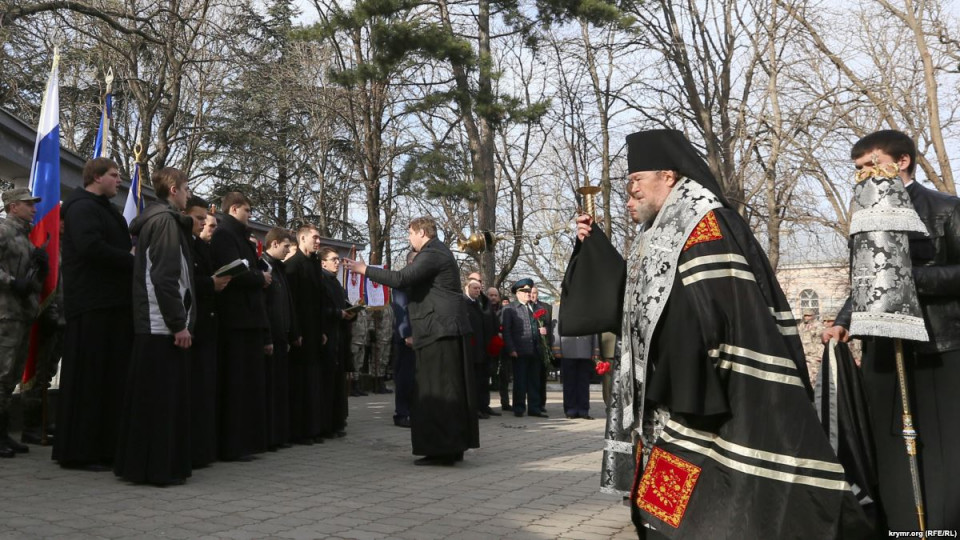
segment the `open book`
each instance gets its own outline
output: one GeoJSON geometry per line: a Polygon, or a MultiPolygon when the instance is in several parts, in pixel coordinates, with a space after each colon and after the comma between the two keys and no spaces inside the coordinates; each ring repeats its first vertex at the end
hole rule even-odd
{"type": "Polygon", "coordinates": [[[221,267],[214,273],[214,277],[236,276],[249,270],[249,264],[247,260],[243,259],[237,259],[221,267]]]}

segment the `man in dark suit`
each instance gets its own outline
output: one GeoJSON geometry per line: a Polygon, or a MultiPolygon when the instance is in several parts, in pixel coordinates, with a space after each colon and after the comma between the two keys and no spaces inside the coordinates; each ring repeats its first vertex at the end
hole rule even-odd
{"type": "Polygon", "coordinates": [[[478,415],[480,419],[488,419],[491,415],[500,416],[501,414],[490,409],[489,374],[490,361],[487,346],[496,328],[494,320],[489,309],[485,308],[481,302],[481,298],[487,298],[482,293],[481,283],[472,274],[464,288],[467,310],[472,329],[472,333],[467,338],[468,342],[467,351],[469,359],[474,368],[475,387],[478,405],[478,415]]]}
{"type": "Polygon", "coordinates": [[[450,250],[436,238],[436,223],[432,218],[422,217],[410,221],[408,237],[411,247],[419,253],[411,264],[399,271],[368,267],[362,262],[346,260],[346,267],[377,282],[395,288],[407,288],[409,293],[409,312],[413,333],[413,347],[417,353],[416,385],[411,418],[413,454],[424,456],[414,462],[418,465],[452,465],[461,459],[465,450],[479,447],[479,430],[472,369],[464,353],[464,338],[470,331],[463,295],[460,291],[458,266],[450,250]]]}
{"type": "MultiPolygon", "coordinates": [[[[411,428],[410,412],[411,403],[414,386],[415,360],[415,353],[412,347],[412,332],[408,310],[409,301],[407,291],[403,289],[392,289],[391,294],[391,306],[394,311],[394,354],[395,407],[394,424],[399,427],[411,428]]],[[[406,266],[410,265],[416,256],[417,252],[411,248],[406,257],[406,266]]]]}

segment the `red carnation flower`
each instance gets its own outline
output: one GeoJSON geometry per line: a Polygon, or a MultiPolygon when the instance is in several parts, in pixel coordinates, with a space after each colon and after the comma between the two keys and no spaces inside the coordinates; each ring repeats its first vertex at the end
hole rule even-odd
{"type": "Polygon", "coordinates": [[[603,375],[609,371],[611,367],[611,363],[607,361],[601,361],[596,363],[595,370],[598,375],[603,375]]]}
{"type": "Polygon", "coordinates": [[[535,319],[539,319],[547,314],[547,313],[546,309],[542,308],[538,310],[533,314],[533,315],[535,319]]]}
{"type": "Polygon", "coordinates": [[[487,345],[487,351],[488,355],[493,356],[498,356],[504,346],[504,341],[500,335],[494,335],[490,340],[487,345]]]}

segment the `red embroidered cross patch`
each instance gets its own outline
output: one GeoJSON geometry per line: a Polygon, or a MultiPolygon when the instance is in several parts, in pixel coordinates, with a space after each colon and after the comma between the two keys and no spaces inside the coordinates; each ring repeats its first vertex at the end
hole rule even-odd
{"type": "Polygon", "coordinates": [[[702,469],[658,447],[654,447],[638,487],[635,500],[638,507],[675,528],[680,524],[701,471],[702,469]]]}
{"type": "Polygon", "coordinates": [[[707,242],[723,239],[714,211],[709,211],[697,225],[687,240],[683,248],[684,251],[697,244],[707,242]]]}

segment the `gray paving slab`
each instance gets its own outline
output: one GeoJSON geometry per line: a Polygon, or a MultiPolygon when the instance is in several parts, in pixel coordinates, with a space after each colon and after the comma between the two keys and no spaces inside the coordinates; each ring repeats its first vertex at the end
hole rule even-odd
{"type": "Polygon", "coordinates": [[[598,492],[603,423],[599,392],[592,393],[592,411],[597,421],[563,419],[559,391],[555,387],[549,394],[550,419],[504,416],[481,420],[481,449],[469,451],[463,462],[451,467],[415,467],[410,450],[409,430],[392,426],[393,395],[351,398],[348,437],[310,446],[296,446],[243,463],[219,463],[196,471],[184,486],[161,488],[131,485],[117,480],[111,473],[63,470],[50,460],[50,448],[32,447],[31,453],[0,461],[0,539],[70,538],[297,539],[521,539],[542,540],[559,538],[621,540],[636,538],[627,508],[618,500],[598,492]]]}

